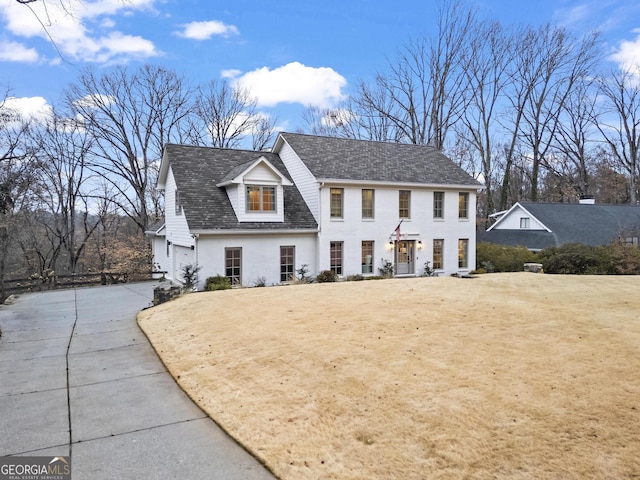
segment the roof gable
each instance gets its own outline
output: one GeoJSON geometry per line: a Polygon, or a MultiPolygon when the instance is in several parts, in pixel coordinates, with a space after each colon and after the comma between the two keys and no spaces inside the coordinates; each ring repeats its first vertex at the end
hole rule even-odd
{"type": "Polygon", "coordinates": [[[496,243],[514,244],[516,240],[520,242],[525,240],[534,241],[533,233],[537,230],[507,230],[494,228],[512,212],[525,211],[548,228],[549,236],[542,236],[551,244],[559,245],[570,243],[579,243],[596,246],[609,244],[622,236],[631,232],[640,232],[640,207],[627,205],[583,204],[518,202],[490,228],[486,231],[485,240],[490,242],[492,237],[496,243]],[[509,238],[509,242],[502,242],[497,240],[509,238]]]}
{"type": "Polygon", "coordinates": [[[254,183],[266,182],[269,183],[277,183],[283,185],[292,185],[292,182],[288,179],[270,162],[266,158],[262,155],[254,160],[243,163],[232,168],[216,186],[223,187],[231,184],[254,183]]]}

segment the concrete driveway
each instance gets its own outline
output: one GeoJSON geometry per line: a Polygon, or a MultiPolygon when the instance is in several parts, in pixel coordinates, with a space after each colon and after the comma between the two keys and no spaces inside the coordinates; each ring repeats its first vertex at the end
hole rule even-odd
{"type": "Polygon", "coordinates": [[[11,305],[0,306],[0,436],[0,456],[72,456],[72,479],[150,478],[268,480],[274,478],[264,467],[229,437],[186,396],[166,370],[136,323],[136,313],[152,303],[154,283],[140,283],[20,295],[11,305]]]}

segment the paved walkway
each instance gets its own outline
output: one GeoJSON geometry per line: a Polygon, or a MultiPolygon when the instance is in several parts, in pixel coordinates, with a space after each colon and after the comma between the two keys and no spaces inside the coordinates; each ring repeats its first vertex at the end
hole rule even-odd
{"type": "Polygon", "coordinates": [[[258,462],[231,439],[192,402],[177,385],[162,364],[136,323],[136,312],[152,304],[153,283],[141,283],[29,294],[18,297],[13,304],[0,306],[0,441],[0,455],[72,456],[72,478],[79,480],[158,478],[248,480],[273,480],[273,476],[258,462]]]}

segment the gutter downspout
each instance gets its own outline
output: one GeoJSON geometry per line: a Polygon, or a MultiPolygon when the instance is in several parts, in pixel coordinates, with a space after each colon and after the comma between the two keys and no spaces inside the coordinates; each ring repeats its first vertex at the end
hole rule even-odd
{"type": "Polygon", "coordinates": [[[316,239],[316,266],[315,270],[317,275],[320,271],[320,239],[322,231],[322,199],[321,193],[325,183],[320,181],[318,191],[318,217],[317,221],[318,225],[318,231],[316,239]]]}

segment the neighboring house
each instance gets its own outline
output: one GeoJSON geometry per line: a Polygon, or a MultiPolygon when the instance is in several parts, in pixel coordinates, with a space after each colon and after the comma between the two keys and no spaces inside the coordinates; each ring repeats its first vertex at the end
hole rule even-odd
{"type": "Polygon", "coordinates": [[[638,246],[638,238],[640,234],[640,206],[595,204],[591,199],[578,203],[544,203],[518,202],[508,210],[493,215],[498,219],[486,232],[478,233],[478,242],[487,242],[512,246],[524,246],[533,251],[538,251],[548,247],[571,243],[578,243],[594,246],[608,245],[617,242],[638,246]]]}
{"type": "Polygon", "coordinates": [[[199,289],[207,277],[219,274],[228,277],[236,285],[288,283],[305,264],[310,277],[323,270],[333,270],[342,278],[352,274],[377,275],[385,262],[393,263],[395,275],[421,275],[426,261],[438,272],[446,274],[475,269],[475,227],[476,193],[482,186],[443,154],[432,147],[283,133],[277,139],[271,153],[168,144],[165,148],[160,168],[158,188],[165,191],[165,224],[147,233],[153,236],[154,264],[172,280],[181,282],[183,268],[188,264],[200,266],[199,289]]]}

